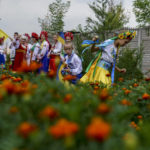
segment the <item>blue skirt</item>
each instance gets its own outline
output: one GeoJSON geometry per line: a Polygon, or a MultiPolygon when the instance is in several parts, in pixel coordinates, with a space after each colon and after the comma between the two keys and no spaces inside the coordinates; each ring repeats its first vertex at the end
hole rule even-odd
{"type": "Polygon", "coordinates": [[[49,64],[50,58],[47,58],[47,56],[48,52],[46,52],[45,56],[42,58],[40,62],[41,62],[42,66],[39,70],[39,73],[42,71],[46,73],[48,73],[49,68],[49,64]]]}
{"type": "Polygon", "coordinates": [[[0,68],[5,68],[5,59],[4,54],[0,54],[0,68]]]}

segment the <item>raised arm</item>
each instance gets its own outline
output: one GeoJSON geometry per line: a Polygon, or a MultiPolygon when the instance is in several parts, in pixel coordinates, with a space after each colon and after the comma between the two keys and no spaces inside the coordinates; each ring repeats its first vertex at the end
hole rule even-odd
{"type": "MultiPolygon", "coordinates": [[[[95,47],[96,43],[94,43],[91,48],[91,52],[95,52],[99,50],[99,47],[95,47]]],[[[92,40],[95,42],[98,38],[96,35],[95,38],[94,36],[92,40]]]]}

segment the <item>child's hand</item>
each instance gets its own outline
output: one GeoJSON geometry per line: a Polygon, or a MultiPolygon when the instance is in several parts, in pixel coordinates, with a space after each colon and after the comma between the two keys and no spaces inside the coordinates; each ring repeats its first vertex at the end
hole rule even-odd
{"type": "Polygon", "coordinates": [[[69,73],[70,73],[70,69],[64,69],[64,71],[68,72],[69,73]]]}
{"type": "Polygon", "coordinates": [[[98,37],[99,36],[94,36],[92,40],[93,41],[97,41],[98,37]]]}
{"type": "Polygon", "coordinates": [[[120,70],[121,73],[126,73],[127,69],[126,71],[126,68],[123,68],[121,69],[120,70]]]}

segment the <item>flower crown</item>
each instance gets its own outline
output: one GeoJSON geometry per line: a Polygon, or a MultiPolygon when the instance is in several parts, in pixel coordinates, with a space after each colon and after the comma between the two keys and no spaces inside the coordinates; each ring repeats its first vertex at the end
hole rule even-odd
{"type": "Polygon", "coordinates": [[[131,39],[135,38],[136,34],[136,31],[129,31],[122,33],[118,35],[117,39],[131,39]]]}

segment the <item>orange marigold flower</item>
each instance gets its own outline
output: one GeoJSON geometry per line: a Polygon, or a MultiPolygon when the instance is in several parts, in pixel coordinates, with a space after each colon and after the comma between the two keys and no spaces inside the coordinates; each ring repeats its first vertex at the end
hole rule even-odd
{"type": "Polygon", "coordinates": [[[41,66],[42,65],[36,62],[32,62],[29,67],[29,70],[32,71],[37,71],[41,66]]]}
{"type": "Polygon", "coordinates": [[[131,127],[137,129],[135,130],[139,130],[140,129],[138,125],[137,125],[133,120],[130,124],[131,127]]]}
{"type": "Polygon", "coordinates": [[[146,93],[144,93],[142,97],[144,100],[150,99],[150,95],[146,93]]]}
{"type": "Polygon", "coordinates": [[[109,106],[107,104],[103,103],[99,105],[97,110],[98,112],[99,113],[106,114],[110,112],[111,110],[109,106]]]}
{"type": "Polygon", "coordinates": [[[113,83],[112,86],[117,86],[117,84],[115,83],[113,83]]]}
{"type": "Polygon", "coordinates": [[[144,81],[150,81],[150,78],[148,77],[144,79],[146,80],[144,81]]]}
{"type": "Polygon", "coordinates": [[[125,90],[125,94],[127,95],[131,93],[131,90],[125,90]]]}
{"type": "Polygon", "coordinates": [[[21,84],[22,87],[28,87],[32,84],[27,80],[24,80],[21,84]]]}
{"type": "Polygon", "coordinates": [[[0,92],[0,101],[2,101],[3,97],[3,96],[0,92]]]}
{"type": "Polygon", "coordinates": [[[140,84],[134,83],[133,87],[138,87],[139,85],[140,84]]]}
{"type": "Polygon", "coordinates": [[[4,83],[3,81],[2,86],[9,94],[13,94],[15,90],[15,84],[11,83],[13,82],[9,80],[4,80],[4,83]]]}
{"type": "Polygon", "coordinates": [[[32,89],[37,89],[38,87],[38,85],[37,84],[33,84],[32,87],[32,89]]]}
{"type": "Polygon", "coordinates": [[[99,86],[94,86],[94,90],[98,90],[99,88],[99,86]]]}
{"type": "Polygon", "coordinates": [[[69,120],[64,119],[60,119],[56,124],[56,125],[49,127],[48,132],[48,133],[54,137],[55,138],[61,138],[71,136],[78,132],[79,131],[79,127],[76,123],[68,121],[69,120]]]}
{"type": "Polygon", "coordinates": [[[12,113],[17,113],[19,111],[17,107],[15,106],[14,106],[10,108],[9,112],[12,113]]]}
{"type": "Polygon", "coordinates": [[[98,91],[97,90],[93,90],[93,94],[96,95],[98,94],[98,91]]]}
{"type": "Polygon", "coordinates": [[[24,122],[20,124],[17,130],[17,133],[24,138],[26,138],[31,135],[31,134],[37,130],[37,126],[28,122],[24,122]]]}
{"type": "Polygon", "coordinates": [[[100,99],[103,100],[105,100],[109,98],[110,95],[109,94],[107,89],[105,88],[101,91],[100,95],[100,99]]]}
{"type": "Polygon", "coordinates": [[[52,78],[56,77],[56,72],[53,70],[52,70],[48,73],[48,77],[52,78]]]}
{"type": "Polygon", "coordinates": [[[105,77],[110,77],[112,75],[109,73],[105,75],[107,76],[105,77]]]}
{"type": "Polygon", "coordinates": [[[124,98],[121,102],[122,105],[127,106],[131,106],[133,104],[131,102],[125,99],[124,98]]]}
{"type": "Polygon", "coordinates": [[[110,134],[111,130],[111,128],[110,124],[106,122],[100,118],[94,118],[91,123],[86,129],[86,134],[88,138],[96,140],[101,142],[107,139],[110,134]]]}
{"type": "Polygon", "coordinates": [[[24,61],[21,66],[21,67],[17,69],[17,72],[21,72],[25,73],[34,71],[38,70],[41,66],[41,64],[39,64],[35,62],[34,62],[29,65],[28,65],[26,61],[24,61]]]}
{"type": "Polygon", "coordinates": [[[1,78],[2,81],[7,79],[8,78],[4,73],[3,75],[2,73],[1,78]]]}
{"type": "Polygon", "coordinates": [[[58,116],[58,112],[52,107],[50,106],[46,106],[40,113],[40,117],[45,118],[54,119],[58,116]]]}
{"type": "Polygon", "coordinates": [[[72,94],[66,94],[63,100],[66,104],[67,103],[71,101],[72,99],[72,94]]]}
{"type": "Polygon", "coordinates": [[[139,119],[143,119],[143,117],[144,116],[140,115],[136,117],[139,119]]]}
{"type": "Polygon", "coordinates": [[[124,88],[122,88],[123,91],[124,89],[124,91],[128,89],[124,88]]]}
{"type": "Polygon", "coordinates": [[[15,82],[19,82],[23,80],[19,77],[18,78],[14,78],[13,81],[15,82]]]}
{"type": "Polygon", "coordinates": [[[120,77],[118,80],[118,81],[123,82],[124,80],[124,79],[120,77]]]}
{"type": "Polygon", "coordinates": [[[75,80],[77,77],[72,75],[67,75],[62,79],[65,81],[75,80]]]}

